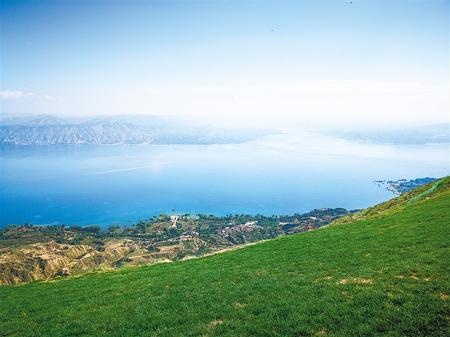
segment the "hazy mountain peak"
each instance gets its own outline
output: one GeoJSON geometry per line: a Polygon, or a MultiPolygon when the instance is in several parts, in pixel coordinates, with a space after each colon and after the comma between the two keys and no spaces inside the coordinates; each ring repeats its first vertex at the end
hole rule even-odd
{"type": "Polygon", "coordinates": [[[38,115],[37,117],[31,120],[27,123],[25,124],[32,125],[40,126],[51,125],[62,125],[67,123],[66,121],[60,118],[48,115],[38,115]]]}

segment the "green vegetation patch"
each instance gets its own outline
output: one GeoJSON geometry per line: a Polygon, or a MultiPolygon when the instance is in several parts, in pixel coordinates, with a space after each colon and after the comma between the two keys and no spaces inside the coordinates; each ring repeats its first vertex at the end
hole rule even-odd
{"type": "Polygon", "coordinates": [[[395,207],[388,207],[389,211],[378,211],[375,216],[359,216],[359,220],[314,231],[275,239],[237,250],[200,259],[92,274],[50,282],[38,282],[17,286],[0,287],[0,336],[277,336],[449,336],[450,252],[450,192],[447,179],[445,188],[437,188],[419,201],[407,204],[407,200],[427,190],[428,186],[398,201],[395,207]]]}

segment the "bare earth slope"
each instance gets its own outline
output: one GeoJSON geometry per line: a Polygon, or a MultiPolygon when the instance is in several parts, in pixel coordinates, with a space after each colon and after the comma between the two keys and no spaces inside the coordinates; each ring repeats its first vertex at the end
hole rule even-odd
{"type": "Polygon", "coordinates": [[[108,269],[130,265],[146,264],[187,259],[241,246],[244,244],[272,238],[283,235],[313,230],[349,213],[344,209],[321,209],[302,214],[295,214],[291,216],[264,216],[232,215],[221,217],[206,215],[194,217],[187,215],[168,216],[164,215],[140,222],[130,227],[113,226],[108,231],[102,231],[97,227],[38,226],[28,225],[14,226],[0,231],[0,284],[16,284],[38,280],[49,280],[58,277],[74,275],[92,271],[108,269]]]}

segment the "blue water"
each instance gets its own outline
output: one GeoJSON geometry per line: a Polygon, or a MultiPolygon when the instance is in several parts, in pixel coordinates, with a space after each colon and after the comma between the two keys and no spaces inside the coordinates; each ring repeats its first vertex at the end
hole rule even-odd
{"type": "Polygon", "coordinates": [[[398,146],[361,144],[306,133],[299,135],[278,135],[243,144],[221,145],[63,146],[4,146],[0,148],[0,226],[11,223],[57,224],[99,224],[105,226],[115,223],[124,225],[162,213],[208,213],[219,215],[231,213],[266,214],[290,214],[323,207],[363,208],[393,197],[391,193],[376,186],[372,181],[376,179],[414,178],[428,176],[437,177],[449,175],[449,145],[398,146]]]}

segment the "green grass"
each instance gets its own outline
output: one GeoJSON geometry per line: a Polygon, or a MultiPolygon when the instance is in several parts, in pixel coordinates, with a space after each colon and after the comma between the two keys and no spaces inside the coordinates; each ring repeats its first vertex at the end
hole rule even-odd
{"type": "Polygon", "coordinates": [[[380,205],[377,211],[350,223],[338,224],[319,230],[272,240],[234,251],[195,260],[92,274],[50,282],[39,282],[13,287],[0,287],[0,336],[7,336],[296,336],[449,336],[450,252],[450,192],[448,177],[440,187],[410,202],[413,198],[433,186],[424,187],[390,206],[380,205]]]}

